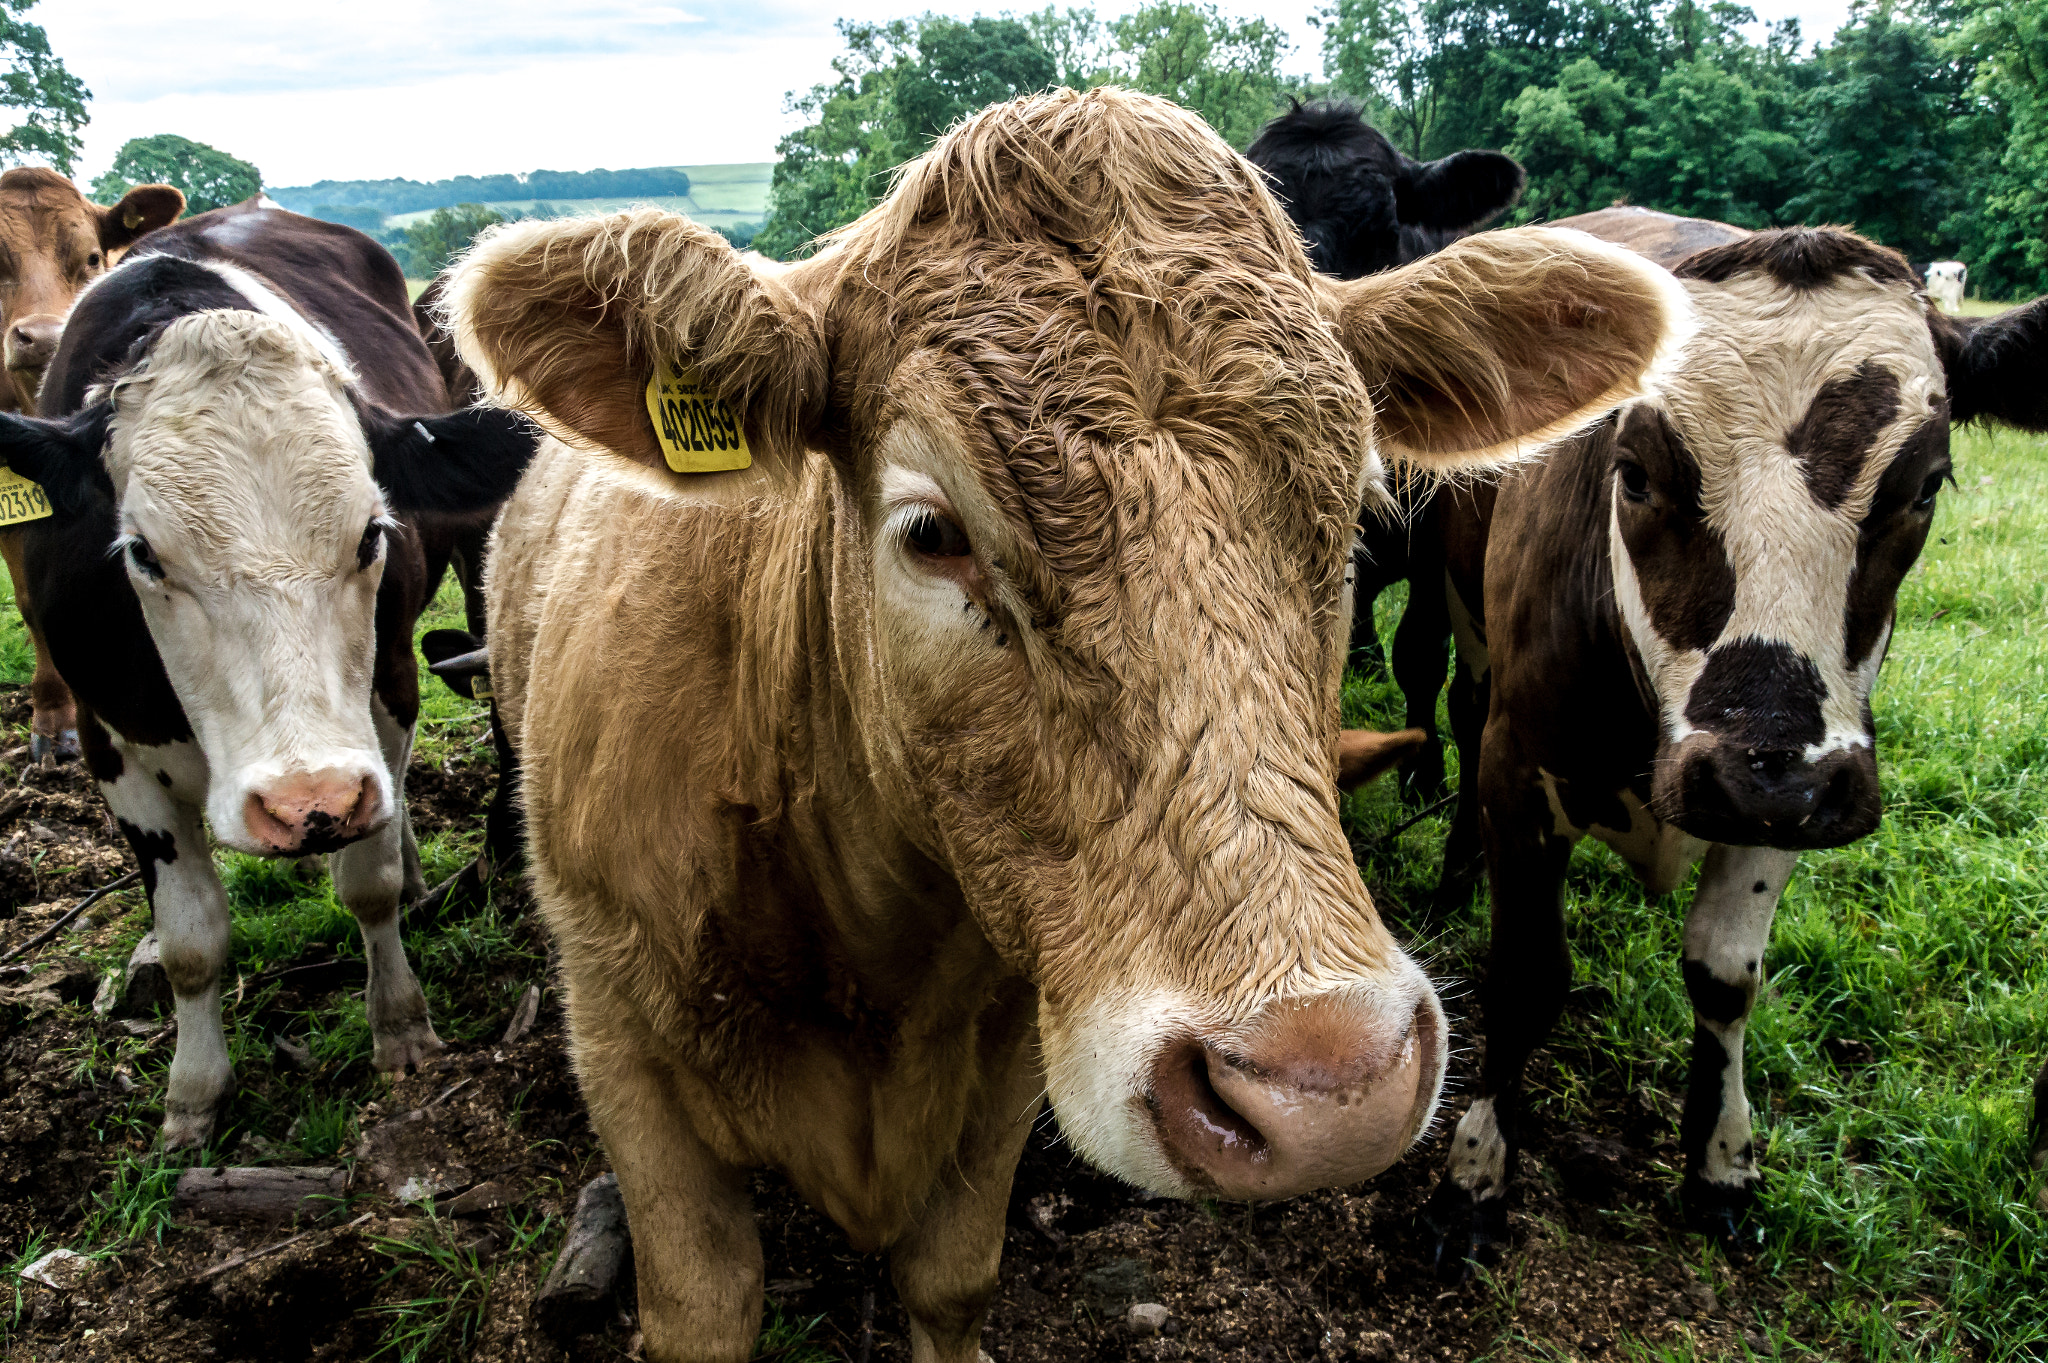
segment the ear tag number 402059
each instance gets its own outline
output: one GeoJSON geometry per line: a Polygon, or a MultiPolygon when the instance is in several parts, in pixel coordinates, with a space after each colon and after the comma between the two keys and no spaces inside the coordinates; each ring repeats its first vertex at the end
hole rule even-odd
{"type": "Polygon", "coordinates": [[[676,366],[664,359],[659,362],[646,388],[647,406],[668,468],[679,473],[705,473],[749,468],[752,462],[740,412],[703,382],[702,376],[693,368],[676,366]]]}

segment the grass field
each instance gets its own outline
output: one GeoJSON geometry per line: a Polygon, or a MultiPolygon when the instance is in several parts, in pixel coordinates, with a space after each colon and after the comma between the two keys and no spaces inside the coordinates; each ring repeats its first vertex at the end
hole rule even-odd
{"type": "MultiPolygon", "coordinates": [[[[485,205],[502,212],[528,214],[544,211],[559,215],[611,212],[645,203],[682,213],[708,226],[734,227],[742,223],[759,223],[765,216],[774,162],[686,166],[680,168],[691,177],[691,194],[684,196],[495,201],[485,205]]],[[[430,216],[432,210],[388,216],[387,227],[403,227],[430,216]]]]}
{"type": "MultiPolygon", "coordinates": [[[[2048,553],[2048,439],[1970,431],[1956,437],[1957,487],[1944,492],[1932,540],[1900,596],[1897,634],[1874,701],[1888,806],[1881,831],[1854,846],[1806,856],[1785,896],[1767,963],[1771,983],[1751,1025],[1748,1071],[1768,1177],[1761,1214],[1764,1264],[1795,1287],[1768,1352],[1790,1357],[2031,1359],[2048,1352],[2048,1243],[2025,1155],[2028,1083],[2048,1050],[2048,553]],[[1832,1039],[1867,1044],[1876,1063],[1839,1070],[1824,1047],[1832,1039]]],[[[1692,1017],[1677,972],[1684,895],[1647,899],[1609,852],[1581,845],[1567,891],[1580,980],[1612,995],[1604,1008],[1568,1015],[1551,1049],[1557,1061],[1531,1095],[1543,1118],[1562,1125],[1613,1094],[1615,1073],[1674,1098],[1683,1093],[1692,1017]]],[[[252,1138],[317,1161],[352,1149],[359,1107],[377,1095],[360,1001],[306,1015],[301,1031],[324,1070],[355,1079],[244,1092],[212,1151],[252,1138]]],[[[123,1041],[78,1058],[84,1068],[132,1066],[137,1088],[126,1118],[102,1132],[106,1177],[77,1250],[103,1250],[153,1239],[169,1218],[169,1188],[186,1159],[167,1160],[152,1150],[165,1050],[123,1041]]],[[[229,977],[247,979],[320,943],[359,958],[361,941],[325,880],[301,881],[288,866],[219,853],[235,917],[229,977]]],[[[462,1037],[545,968],[532,937],[491,911],[407,940],[444,1037],[462,1037]]],[[[1435,878],[1445,824],[1434,817],[1365,854],[1364,872],[1394,902],[1422,905],[1435,878]]],[[[422,688],[421,754],[433,765],[482,751],[481,710],[430,679],[422,688]]],[[[1478,959],[1486,941],[1483,899],[1445,925],[1403,924],[1441,964],[1478,959]]],[[[1385,783],[1352,799],[1347,816],[1364,844],[1408,817],[1385,783]]],[[[1391,687],[1354,678],[1346,692],[1348,719],[1393,728],[1400,711],[1391,687]]],[[[255,993],[229,1009],[229,1037],[240,1072],[261,1073],[266,1035],[237,1021],[263,1011],[255,993]]],[[[14,612],[0,609],[0,680],[26,681],[32,664],[14,612]]],[[[473,851],[475,832],[425,839],[428,881],[454,871],[473,851]]],[[[1699,1357],[1662,1340],[1621,1337],[1603,1357],[1657,1360],[1699,1357]]],[[[101,954],[116,966],[145,925],[139,903],[101,954]]],[[[1493,1357],[1560,1357],[1503,1329],[1493,1357]]],[[[420,627],[461,624],[452,585],[420,627]]],[[[422,1321],[394,1314],[386,1340],[406,1357],[402,1334],[422,1321]]],[[[1670,1251],[1706,1262],[1718,1252],[1688,1236],[1670,1251]]],[[[531,1253],[550,1254],[560,1226],[538,1225],[531,1253]]],[[[1388,629],[1399,599],[1381,602],[1388,629]]]]}
{"type": "MultiPolygon", "coordinates": [[[[2048,439],[1970,430],[1953,443],[1958,487],[1944,491],[1932,539],[1899,596],[1897,629],[1874,700],[1887,812],[1877,834],[1846,848],[1806,855],[1781,904],[1767,961],[1769,988],[1750,1026],[1747,1076],[1766,1168],[1763,1256],[1773,1268],[1831,1266],[1836,1290],[1786,1307],[1809,1322],[1785,1348],[1870,1358],[2040,1358],[2048,1348],[2048,1238],[2025,1156],[2030,1083],[2048,1051],[2048,439]],[[1826,1041],[1867,1043],[1876,1063],[1844,1071],[1827,1058],[1826,1041]]],[[[1579,982],[1610,990],[1613,1002],[1587,1020],[1567,1014],[1552,1052],[1586,1055],[1674,1098],[1684,1094],[1692,1015],[1679,976],[1679,932],[1690,887],[1666,899],[1647,898],[1613,853],[1589,841],[1579,846],[1567,892],[1579,982]]],[[[1365,861],[1366,877],[1409,905],[1425,903],[1438,870],[1445,825],[1429,818],[1365,861]]],[[[1553,1125],[1575,1121],[1591,1079],[1561,1062],[1554,1081],[1532,1096],[1553,1125]]],[[[1355,681],[1346,693],[1350,720],[1398,728],[1400,702],[1390,686],[1355,681]]],[[[1447,959],[1478,957],[1486,936],[1483,896],[1434,942],[1447,959]]],[[[1383,787],[1356,798],[1353,813],[1367,838],[1406,817],[1383,787]]],[[[1669,1357],[1661,1348],[1622,1340],[1624,1357],[1669,1357]]],[[[1382,635],[1389,637],[1398,602],[1382,599],[1382,635]]]]}

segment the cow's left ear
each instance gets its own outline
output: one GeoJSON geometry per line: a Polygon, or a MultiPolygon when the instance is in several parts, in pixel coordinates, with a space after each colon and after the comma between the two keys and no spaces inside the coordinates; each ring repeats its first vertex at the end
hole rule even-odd
{"type": "Polygon", "coordinates": [[[2048,297],[1993,317],[1977,319],[1951,317],[1929,309],[1929,324],[1944,367],[1952,421],[1991,419],[2032,431],[2048,431],[2048,297]]]}
{"type": "Polygon", "coordinates": [[[1373,398],[1381,453],[1436,473],[1497,466],[1535,454],[1645,391],[1694,329],[1694,311],[1680,282],[1637,254],[1574,230],[1526,228],[1483,233],[1395,270],[1346,282],[1317,277],[1326,310],[1373,398]]]}
{"type": "Polygon", "coordinates": [[[174,222],[183,213],[186,203],[184,194],[173,186],[157,184],[134,187],[113,206],[100,211],[98,231],[100,244],[106,252],[125,248],[149,232],[174,222]]]}
{"type": "Polygon", "coordinates": [[[1516,203],[1526,182],[1523,169],[1515,159],[1497,152],[1462,151],[1429,163],[1406,161],[1395,185],[1396,217],[1403,224],[1443,230],[1474,228],[1516,203]]]}
{"type": "Polygon", "coordinates": [[[365,413],[365,426],[374,459],[373,477],[384,490],[392,512],[464,515],[490,511],[512,493],[537,447],[542,432],[525,417],[503,409],[474,407],[452,413],[415,417],[365,413]]]}
{"type": "Polygon", "coordinates": [[[41,485],[54,511],[65,519],[82,515],[98,506],[112,502],[114,491],[102,458],[112,406],[103,401],[65,418],[38,418],[0,412],[0,461],[15,472],[41,485]]]}

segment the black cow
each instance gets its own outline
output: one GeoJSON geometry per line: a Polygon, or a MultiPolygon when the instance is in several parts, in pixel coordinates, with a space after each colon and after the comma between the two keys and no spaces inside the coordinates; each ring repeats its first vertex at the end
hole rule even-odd
{"type": "Polygon", "coordinates": [[[451,413],[441,378],[414,325],[399,267],[379,245],[357,231],[278,210],[257,199],[158,230],[80,296],[44,382],[41,419],[0,415],[0,457],[44,486],[55,513],[28,529],[25,565],[57,668],[76,696],[84,755],[141,866],[179,1019],[163,1129],[167,1146],[203,1144],[231,1079],[217,984],[230,937],[226,901],[210,862],[205,823],[225,845],[260,856],[331,852],[335,890],[364,930],[375,1068],[392,1072],[441,1049],[398,937],[398,907],[421,887],[402,791],[419,696],[410,638],[425,586],[413,514],[474,514],[506,496],[538,439],[521,417],[481,408],[451,413]]]}
{"type": "MultiPolygon", "coordinates": [[[[1347,279],[1386,270],[1430,254],[1481,226],[1515,203],[1524,184],[1523,168],[1511,158],[1492,151],[1463,151],[1423,164],[1402,154],[1351,105],[1341,102],[1298,103],[1267,125],[1246,153],[1268,176],[1279,198],[1304,235],[1317,270],[1347,279]]],[[[1361,537],[1355,567],[1351,662],[1369,670],[1383,665],[1373,612],[1379,594],[1398,581],[1411,581],[1410,599],[1394,639],[1393,672],[1407,699],[1406,725],[1428,736],[1403,766],[1403,792],[1413,798],[1431,799],[1443,785],[1444,766],[1436,726],[1436,694],[1442,689],[1450,624],[1444,599],[1437,513],[1430,487],[1396,487],[1396,514],[1390,517],[1371,510],[1361,516],[1361,537]]]]}

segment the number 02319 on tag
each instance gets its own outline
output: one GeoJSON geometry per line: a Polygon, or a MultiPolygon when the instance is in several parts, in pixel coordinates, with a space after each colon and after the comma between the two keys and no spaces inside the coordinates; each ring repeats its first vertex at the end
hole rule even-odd
{"type": "Polygon", "coordinates": [[[677,368],[665,360],[659,363],[645,390],[647,406],[668,468],[679,473],[714,472],[749,468],[752,462],[740,412],[705,384],[699,373],[690,367],[677,368]]]}
{"type": "Polygon", "coordinates": [[[10,525],[48,517],[52,514],[52,509],[42,488],[39,484],[9,469],[0,468],[0,525],[10,525]]]}

